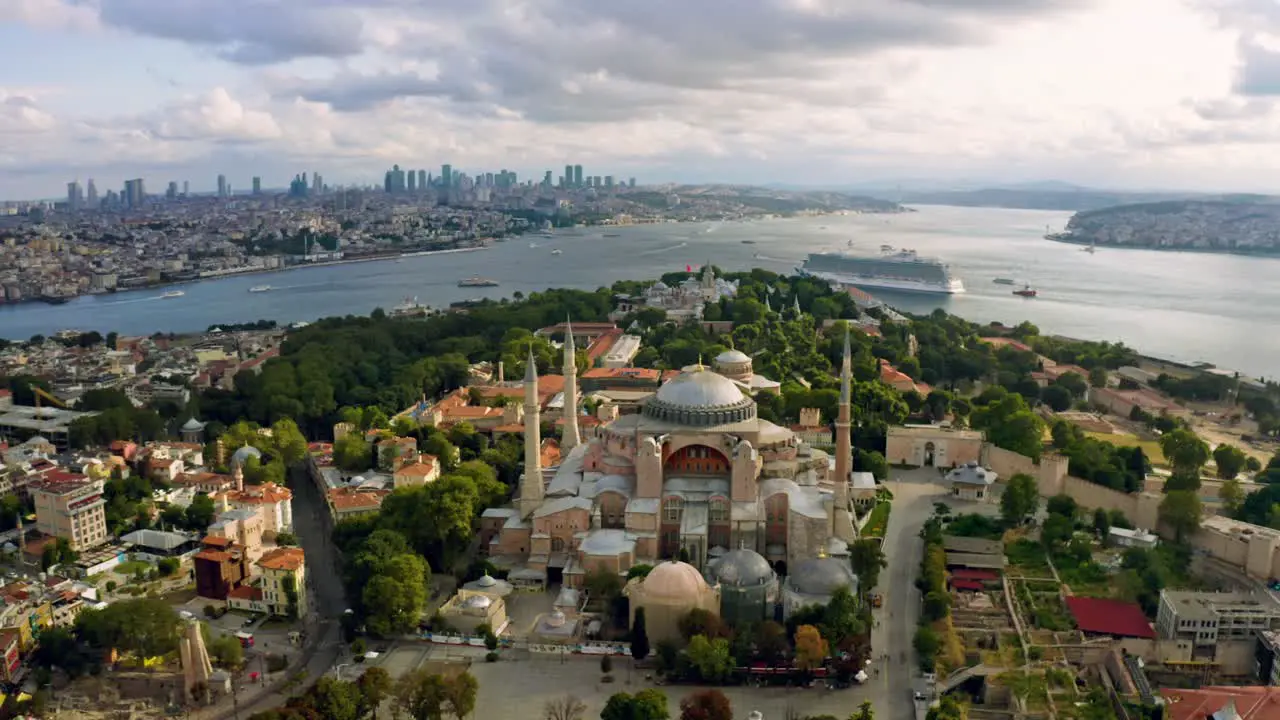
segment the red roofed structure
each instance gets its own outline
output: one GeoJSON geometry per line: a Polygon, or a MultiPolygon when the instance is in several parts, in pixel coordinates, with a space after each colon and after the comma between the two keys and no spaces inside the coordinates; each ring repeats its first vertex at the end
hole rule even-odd
{"type": "Polygon", "coordinates": [[[1064,599],[1067,606],[1072,614],[1079,629],[1087,634],[1109,635],[1115,637],[1124,637],[1153,639],[1157,636],[1138,604],[1116,600],[1070,596],[1064,599]]]}
{"type": "Polygon", "coordinates": [[[1162,689],[1160,693],[1165,702],[1163,715],[1170,720],[1208,720],[1221,712],[1221,717],[1233,716],[1239,720],[1280,720],[1280,688],[1260,686],[1233,687],[1229,686],[1216,686],[1197,689],[1162,689]],[[1235,712],[1222,712],[1229,708],[1235,712]]]}

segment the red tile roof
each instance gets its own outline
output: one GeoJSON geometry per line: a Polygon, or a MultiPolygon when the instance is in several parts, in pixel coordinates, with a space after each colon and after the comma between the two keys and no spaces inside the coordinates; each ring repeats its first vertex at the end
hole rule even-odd
{"type": "Polygon", "coordinates": [[[1164,689],[1160,691],[1165,701],[1165,717],[1171,720],[1205,720],[1224,708],[1229,703],[1233,703],[1239,720],[1280,720],[1280,688],[1259,686],[1241,687],[1218,686],[1195,689],[1164,689]]]}
{"type": "Polygon", "coordinates": [[[954,579],[951,582],[952,587],[957,590],[980,591],[986,587],[982,582],[976,580],[954,579]]]}
{"type": "Polygon", "coordinates": [[[1142,610],[1137,604],[1115,600],[1072,596],[1065,599],[1068,608],[1072,614],[1078,627],[1084,632],[1123,637],[1155,639],[1155,634],[1142,610]]]}
{"type": "Polygon", "coordinates": [[[258,565],[263,568],[267,569],[289,571],[295,571],[302,567],[305,561],[303,549],[295,547],[281,547],[267,553],[259,560],[258,565]]]}
{"type": "Polygon", "coordinates": [[[995,571],[980,569],[960,568],[952,571],[949,576],[954,580],[998,581],[1001,575],[995,571]]]}
{"type": "Polygon", "coordinates": [[[228,598],[240,599],[254,601],[262,599],[262,591],[258,588],[246,585],[243,585],[232,589],[228,593],[228,598]]]}

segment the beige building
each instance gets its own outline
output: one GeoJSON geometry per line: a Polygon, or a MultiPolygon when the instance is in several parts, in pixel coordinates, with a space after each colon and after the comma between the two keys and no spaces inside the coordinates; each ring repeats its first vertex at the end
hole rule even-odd
{"type": "Polygon", "coordinates": [[[680,641],[679,620],[694,609],[703,609],[719,617],[720,611],[720,589],[711,587],[696,568],[689,564],[676,561],[666,561],[654,567],[646,577],[633,579],[623,590],[630,600],[630,624],[634,626],[636,611],[642,608],[645,612],[646,632],[650,642],[680,641]]]}
{"type": "Polygon", "coordinates": [[[264,531],[270,538],[281,532],[292,532],[293,527],[292,506],[292,493],[290,489],[269,482],[261,485],[244,486],[242,470],[237,466],[233,474],[236,488],[218,493],[214,495],[215,504],[220,503],[222,511],[239,510],[248,510],[260,513],[264,521],[264,531]]]}
{"type": "MultiPolygon", "coordinates": [[[[576,422],[565,428],[562,458],[554,469],[544,470],[540,449],[537,377],[526,375],[524,419],[525,467],[515,507],[490,509],[483,520],[488,534],[501,526],[488,545],[493,561],[510,568],[512,581],[579,586],[586,573],[599,568],[624,574],[633,563],[654,563],[686,553],[694,566],[703,567],[714,554],[734,548],[754,549],[774,565],[794,564],[823,552],[847,556],[847,543],[854,539],[850,493],[850,358],[846,347],[834,464],[828,454],[801,441],[794,432],[757,417],[756,404],[740,383],[701,365],[687,367],[644,401],[640,414],[623,415],[592,428],[580,442],[576,422]]],[[[573,335],[566,336],[566,378],[573,378],[573,335]]]]}
{"type": "Polygon", "coordinates": [[[224,512],[218,515],[214,523],[209,526],[208,531],[209,536],[227,539],[243,548],[249,561],[254,562],[260,557],[263,551],[262,541],[266,523],[260,511],[248,509],[238,509],[224,512]]]}
{"type": "Polygon", "coordinates": [[[1252,647],[1258,632],[1280,629],[1280,603],[1267,592],[1209,592],[1161,590],[1156,626],[1160,640],[1175,644],[1176,652],[1172,654],[1190,660],[1215,660],[1223,649],[1243,642],[1252,647]]]}
{"type": "Polygon", "coordinates": [[[979,431],[931,425],[890,426],[887,434],[885,458],[890,464],[920,467],[928,466],[943,467],[955,467],[982,460],[983,435],[979,431]]]}
{"type": "Polygon", "coordinates": [[[441,473],[439,460],[434,456],[426,453],[418,455],[416,461],[403,465],[395,470],[393,474],[393,480],[395,488],[428,484],[438,479],[441,473]]]}
{"type": "Polygon", "coordinates": [[[295,547],[280,547],[268,552],[258,561],[257,566],[261,571],[261,581],[262,599],[269,613],[278,616],[300,618],[306,617],[309,607],[306,590],[305,557],[303,549],[295,547]],[[291,608],[291,599],[296,603],[296,607],[291,608]]]}
{"type": "Polygon", "coordinates": [[[502,633],[508,622],[504,599],[496,594],[464,589],[460,589],[439,611],[451,629],[473,636],[480,625],[487,624],[495,634],[502,633]]]}
{"type": "Polygon", "coordinates": [[[37,528],[42,534],[67,539],[70,543],[71,549],[78,552],[103,544],[108,539],[108,531],[105,525],[103,482],[91,480],[84,476],[57,471],[49,472],[44,481],[29,486],[29,492],[34,501],[37,518],[37,528]]]}

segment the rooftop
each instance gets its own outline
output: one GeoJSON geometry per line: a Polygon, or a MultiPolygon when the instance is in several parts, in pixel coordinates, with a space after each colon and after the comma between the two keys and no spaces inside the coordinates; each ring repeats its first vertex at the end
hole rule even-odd
{"type": "Polygon", "coordinates": [[[1186,689],[1163,689],[1159,692],[1165,701],[1165,717],[1169,720],[1206,720],[1216,717],[1222,718],[1229,713],[1218,714],[1230,705],[1239,720],[1280,720],[1280,688],[1274,687],[1252,686],[1247,687],[1211,686],[1194,690],[1186,689]]]}
{"type": "Polygon", "coordinates": [[[1134,603],[1108,599],[1068,596],[1065,601],[1079,628],[1086,633],[1102,634],[1117,637],[1145,638],[1150,639],[1155,637],[1155,633],[1140,607],[1134,603]]]}
{"type": "Polygon", "coordinates": [[[1172,590],[1161,590],[1161,602],[1169,602],[1180,617],[1213,617],[1223,613],[1262,613],[1280,616],[1280,605],[1270,593],[1261,592],[1253,593],[1240,591],[1222,592],[1211,592],[1172,590]]]}
{"type": "Polygon", "coordinates": [[[259,567],[272,570],[291,571],[296,571],[305,565],[305,556],[302,548],[292,547],[281,547],[264,554],[258,563],[259,567]]]}

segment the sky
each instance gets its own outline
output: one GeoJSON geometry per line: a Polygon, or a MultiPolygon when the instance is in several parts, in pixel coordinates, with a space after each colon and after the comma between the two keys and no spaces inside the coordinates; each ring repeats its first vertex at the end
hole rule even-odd
{"type": "Polygon", "coordinates": [[[470,173],[511,169],[528,179],[576,162],[590,175],[635,176],[640,183],[716,182],[835,186],[921,179],[995,185],[1051,179],[1109,188],[1280,192],[1280,0],[323,0],[0,0],[0,198],[62,197],[68,181],[94,179],[100,192],[141,176],[150,192],[162,192],[168,180],[189,181],[193,192],[212,190],[220,173],[241,190],[258,174],[266,186],[281,187],[297,172],[320,172],[329,184],[378,184],[389,166],[436,171],[443,162],[470,173]]]}

